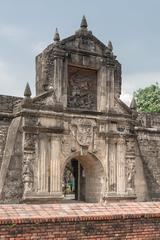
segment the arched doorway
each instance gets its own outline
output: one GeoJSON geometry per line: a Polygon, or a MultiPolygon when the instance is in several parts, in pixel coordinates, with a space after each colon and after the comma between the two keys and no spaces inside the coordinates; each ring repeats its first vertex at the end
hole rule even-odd
{"type": "Polygon", "coordinates": [[[71,200],[85,201],[85,172],[83,167],[79,160],[75,159],[71,159],[67,164],[64,171],[63,180],[63,188],[64,198],[67,200],[71,200]]]}
{"type": "Polygon", "coordinates": [[[101,163],[96,157],[91,154],[88,154],[84,156],[79,155],[81,154],[76,154],[76,155],[68,159],[65,165],[65,167],[63,173],[63,186],[64,199],[72,199],[80,201],[91,202],[99,202],[102,197],[102,193],[104,188],[104,171],[103,167],[101,163]]]}

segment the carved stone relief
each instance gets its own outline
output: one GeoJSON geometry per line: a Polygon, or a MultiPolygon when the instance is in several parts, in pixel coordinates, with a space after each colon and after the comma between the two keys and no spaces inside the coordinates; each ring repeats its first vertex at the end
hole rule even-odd
{"type": "Polygon", "coordinates": [[[134,156],[135,150],[135,144],[134,139],[126,139],[127,147],[127,152],[128,154],[132,153],[134,156]]]}
{"type": "Polygon", "coordinates": [[[35,150],[35,146],[36,134],[30,133],[25,133],[24,144],[24,149],[27,150],[35,150]]]}
{"type": "Polygon", "coordinates": [[[75,151],[80,149],[82,155],[86,154],[88,151],[88,150],[94,153],[95,153],[96,149],[95,139],[96,135],[96,123],[93,121],[86,119],[81,119],[73,121],[72,121],[70,129],[71,129],[72,137],[73,137],[71,147],[71,151],[75,151]]]}
{"type": "Polygon", "coordinates": [[[34,177],[33,168],[33,156],[32,152],[30,153],[25,153],[25,155],[23,163],[23,169],[22,176],[24,187],[24,193],[31,192],[32,192],[33,188],[34,177]]]}
{"type": "Polygon", "coordinates": [[[76,67],[70,66],[69,65],[69,70],[68,89],[68,107],[74,108],[78,108],[92,110],[96,110],[97,102],[97,76],[96,71],[92,70],[84,69],[76,67]]]}
{"type": "Polygon", "coordinates": [[[83,119],[79,119],[81,120],[77,121],[77,124],[75,123],[71,125],[71,130],[72,134],[80,146],[88,147],[92,142],[93,138],[93,125],[91,121],[89,120],[83,119]]]}
{"type": "Polygon", "coordinates": [[[65,157],[70,155],[71,152],[73,147],[72,145],[73,145],[68,137],[68,135],[64,136],[66,135],[64,135],[61,140],[61,149],[62,153],[65,157]]]}
{"type": "Polygon", "coordinates": [[[89,146],[91,143],[92,142],[93,130],[92,126],[87,124],[82,124],[78,126],[77,129],[77,143],[78,141],[79,145],[84,146],[89,146]]]}
{"type": "Polygon", "coordinates": [[[127,190],[130,191],[134,191],[134,183],[135,169],[135,160],[132,158],[128,158],[127,165],[128,166],[127,173],[127,190]]]}
{"type": "Polygon", "coordinates": [[[126,156],[126,162],[127,172],[126,170],[127,177],[126,175],[127,181],[126,179],[127,183],[127,191],[135,193],[134,192],[134,188],[135,188],[134,184],[135,172],[135,144],[134,139],[127,139],[127,143],[126,156]]]}
{"type": "Polygon", "coordinates": [[[28,193],[33,191],[34,179],[34,171],[33,171],[35,156],[35,149],[36,139],[37,135],[33,133],[24,133],[24,153],[23,158],[22,173],[22,177],[24,189],[24,194],[28,193]]]}

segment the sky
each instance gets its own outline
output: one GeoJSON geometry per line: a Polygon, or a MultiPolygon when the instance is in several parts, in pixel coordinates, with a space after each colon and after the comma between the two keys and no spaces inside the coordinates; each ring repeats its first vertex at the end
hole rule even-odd
{"type": "Polygon", "coordinates": [[[104,43],[107,43],[111,39],[114,49],[114,53],[119,61],[122,65],[122,98],[128,105],[132,97],[133,92],[140,88],[143,88],[155,82],[160,82],[160,0],[91,0],[13,0],[0,0],[0,94],[19,96],[23,96],[24,89],[27,82],[30,84],[34,97],[35,91],[35,56],[38,54],[53,41],[54,32],[57,26],[62,39],[69,36],[79,29],[80,24],[83,14],[87,17],[88,27],[96,37],[104,43]]]}

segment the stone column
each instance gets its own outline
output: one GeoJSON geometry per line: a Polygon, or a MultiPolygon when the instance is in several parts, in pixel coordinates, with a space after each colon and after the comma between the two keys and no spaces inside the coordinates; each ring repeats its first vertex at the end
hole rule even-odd
{"type": "Polygon", "coordinates": [[[51,157],[50,174],[50,188],[51,194],[58,197],[58,196],[62,196],[61,189],[62,189],[61,182],[60,162],[60,158],[61,146],[60,136],[54,135],[53,135],[51,139],[51,157]]]}
{"type": "Polygon", "coordinates": [[[64,63],[64,71],[63,75],[62,88],[62,97],[63,101],[62,103],[65,109],[67,106],[67,98],[68,84],[68,59],[66,56],[64,63]]]}
{"type": "Polygon", "coordinates": [[[107,103],[107,109],[110,110],[108,109],[113,109],[114,105],[114,69],[113,67],[109,67],[107,70],[107,90],[108,94],[107,103]]]}
{"type": "Polygon", "coordinates": [[[49,155],[49,142],[46,136],[42,136],[44,137],[40,137],[39,146],[39,153],[38,170],[38,193],[48,193],[48,173],[49,155]]]}
{"type": "Polygon", "coordinates": [[[109,192],[112,193],[116,193],[117,189],[117,163],[116,165],[117,157],[117,144],[116,140],[112,139],[110,140],[109,149],[109,192]]]}
{"type": "Polygon", "coordinates": [[[104,112],[106,112],[107,98],[107,88],[106,90],[107,84],[106,86],[107,72],[105,64],[104,66],[103,64],[98,73],[97,86],[97,111],[104,112]]]}
{"type": "Polygon", "coordinates": [[[117,147],[117,194],[122,194],[120,195],[125,194],[125,187],[126,183],[125,176],[125,160],[126,146],[125,139],[121,138],[119,140],[118,138],[117,147]]]}
{"type": "Polygon", "coordinates": [[[55,90],[57,101],[58,102],[62,102],[62,86],[64,70],[63,60],[64,58],[62,54],[62,53],[57,52],[56,54],[55,52],[54,63],[54,80],[53,85],[55,90]]]}
{"type": "MultiPolygon", "coordinates": [[[[109,191],[109,139],[110,138],[106,137],[106,153],[105,160],[106,174],[106,190],[105,188],[106,195],[109,191]]],[[[108,123],[107,125],[107,131],[108,129],[108,123]]]]}

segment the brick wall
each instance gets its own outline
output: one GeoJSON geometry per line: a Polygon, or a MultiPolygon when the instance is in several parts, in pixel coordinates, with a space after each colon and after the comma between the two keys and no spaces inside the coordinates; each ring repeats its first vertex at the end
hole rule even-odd
{"type": "Polygon", "coordinates": [[[88,239],[97,240],[103,239],[114,240],[134,239],[141,240],[156,240],[160,239],[160,203],[156,202],[157,203],[120,203],[108,204],[104,206],[96,204],[71,204],[37,205],[0,205],[0,239],[11,240],[39,239],[76,240],[88,239]]]}

